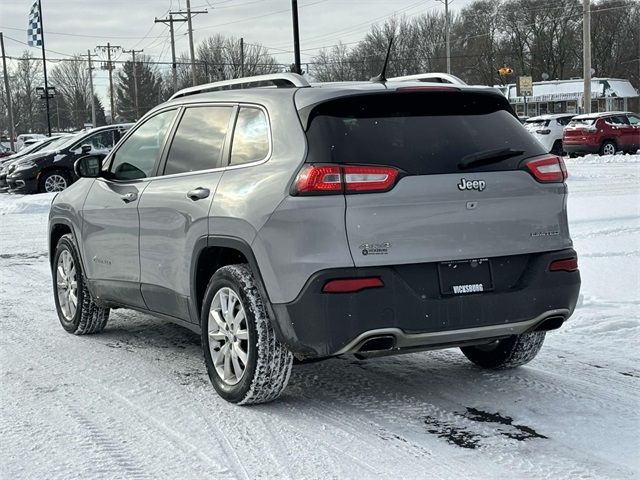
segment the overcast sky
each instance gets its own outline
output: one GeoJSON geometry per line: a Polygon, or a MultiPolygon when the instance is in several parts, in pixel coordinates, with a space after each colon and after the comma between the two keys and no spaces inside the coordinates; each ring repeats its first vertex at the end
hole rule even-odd
{"type": "MultiPolygon", "coordinates": [[[[154,17],[162,18],[170,11],[185,8],[186,0],[42,0],[45,29],[45,43],[48,59],[62,58],[75,53],[85,53],[97,45],[109,42],[127,49],[142,49],[155,60],[170,61],[171,56],[168,27],[163,24],[153,24],[154,17]]],[[[302,61],[310,60],[319,48],[341,42],[349,44],[357,42],[369,29],[372,24],[380,22],[395,14],[410,16],[445,8],[439,0],[298,0],[299,8],[302,61]]],[[[217,33],[229,36],[243,37],[247,43],[259,42],[270,49],[270,53],[280,62],[288,64],[293,62],[290,0],[191,0],[193,10],[208,10],[208,13],[194,17],[193,24],[195,42],[217,33]]],[[[15,41],[26,42],[27,17],[34,0],[0,0],[0,30],[4,33],[7,56],[19,56],[27,46],[15,41]]],[[[176,53],[189,52],[185,23],[176,24],[176,53]]],[[[96,89],[104,101],[108,83],[106,71],[96,70],[95,75],[96,89]]],[[[456,10],[469,4],[473,0],[453,0],[451,9],[456,10]]],[[[35,56],[41,56],[40,49],[31,48],[35,56]]],[[[120,59],[127,59],[126,55],[120,54],[120,59]]],[[[48,69],[55,64],[48,62],[48,69]]]]}

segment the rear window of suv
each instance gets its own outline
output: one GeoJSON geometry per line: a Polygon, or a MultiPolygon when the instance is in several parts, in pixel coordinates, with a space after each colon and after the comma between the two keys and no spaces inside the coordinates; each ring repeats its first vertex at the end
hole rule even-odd
{"type": "Polygon", "coordinates": [[[587,127],[592,125],[596,122],[597,118],[585,118],[583,119],[574,119],[569,122],[568,126],[573,127],[583,127],[583,126],[587,127]]]}
{"type": "Polygon", "coordinates": [[[494,94],[459,92],[400,92],[389,94],[367,94],[335,99],[315,106],[309,114],[307,163],[340,163],[393,166],[411,174],[441,174],[462,172],[517,169],[524,158],[545,154],[544,148],[530,135],[513,114],[506,100],[494,94]],[[463,158],[477,153],[504,149],[520,150],[522,153],[496,163],[461,170],[458,165],[463,158]]]}

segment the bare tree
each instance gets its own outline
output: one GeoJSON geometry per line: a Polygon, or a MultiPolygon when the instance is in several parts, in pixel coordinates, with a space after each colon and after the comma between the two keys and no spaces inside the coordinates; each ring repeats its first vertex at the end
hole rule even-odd
{"type": "Polygon", "coordinates": [[[82,128],[84,124],[90,119],[90,105],[91,97],[88,66],[87,62],[79,55],[75,55],[73,58],[62,62],[51,71],[50,76],[50,85],[55,86],[58,95],[63,99],[63,102],[57,99],[56,105],[63,104],[61,108],[68,123],[63,122],[64,126],[76,129],[82,128]]]}

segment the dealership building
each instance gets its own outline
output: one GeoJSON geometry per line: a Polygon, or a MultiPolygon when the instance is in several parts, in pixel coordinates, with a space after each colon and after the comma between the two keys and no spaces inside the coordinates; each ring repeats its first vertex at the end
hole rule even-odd
{"type": "MultiPolygon", "coordinates": [[[[525,98],[518,95],[516,84],[509,84],[505,86],[498,86],[503,92],[518,115],[528,117],[550,113],[582,113],[584,79],[572,79],[570,80],[560,80],[533,82],[533,95],[526,98],[526,114],[525,110],[525,98]]],[[[611,78],[593,78],[591,82],[591,111],[596,112],[637,110],[639,94],[628,80],[611,78]]]]}

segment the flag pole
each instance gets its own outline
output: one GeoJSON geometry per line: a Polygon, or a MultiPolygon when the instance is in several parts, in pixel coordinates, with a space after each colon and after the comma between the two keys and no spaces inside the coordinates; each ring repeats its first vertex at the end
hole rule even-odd
{"type": "Polygon", "coordinates": [[[43,62],[44,82],[45,94],[46,108],[47,122],[48,136],[51,136],[50,106],[49,99],[49,93],[47,75],[46,60],[45,47],[44,30],[43,13],[42,9],[41,0],[38,0],[39,13],[40,17],[41,33],[41,38],[42,54],[43,62]]]}

